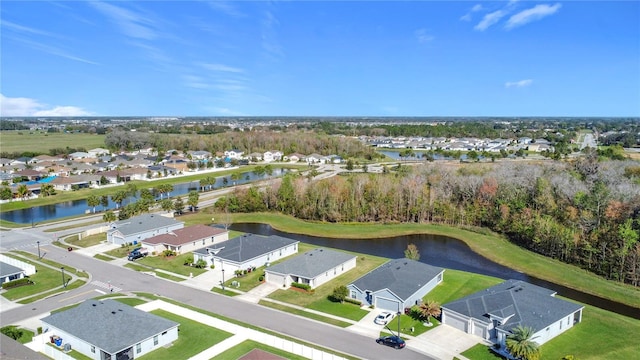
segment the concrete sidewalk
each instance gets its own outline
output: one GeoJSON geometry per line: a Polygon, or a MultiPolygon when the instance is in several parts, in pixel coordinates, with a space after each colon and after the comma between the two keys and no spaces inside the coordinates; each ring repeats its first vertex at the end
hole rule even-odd
{"type": "Polygon", "coordinates": [[[209,316],[196,311],[185,308],[159,300],[154,301],[136,306],[139,309],[148,312],[157,309],[161,309],[197,322],[234,334],[234,335],[190,358],[189,360],[207,360],[239,344],[248,339],[298,355],[311,359],[341,360],[346,359],[342,357],[332,354],[265,333],[244,327],[209,316]]]}

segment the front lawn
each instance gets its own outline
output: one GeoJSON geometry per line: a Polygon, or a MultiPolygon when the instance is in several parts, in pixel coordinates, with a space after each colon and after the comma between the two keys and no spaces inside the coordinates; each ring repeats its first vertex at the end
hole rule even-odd
{"type": "Polygon", "coordinates": [[[235,360],[240,358],[255,349],[259,349],[281,357],[285,359],[294,360],[304,360],[308,358],[303,357],[275,348],[250,340],[247,340],[225,351],[212,359],[213,360],[235,360]]]}
{"type": "Polygon", "coordinates": [[[80,238],[80,236],[76,235],[69,238],[65,239],[65,242],[71,245],[84,248],[93,246],[101,243],[106,240],[107,236],[106,233],[100,233],[80,238]]]}
{"type": "Polygon", "coordinates": [[[139,359],[160,360],[188,359],[216,344],[234,335],[227,332],[174,314],[164,310],[157,309],[150,312],[151,313],[179,323],[179,336],[172,346],[160,348],[139,358],[139,359]]]}
{"type": "MultiPolygon", "coordinates": [[[[502,360],[505,358],[493,352],[489,347],[482,344],[477,344],[462,353],[462,355],[466,357],[471,360],[502,360]]],[[[562,358],[557,358],[560,359],[562,358]]]]}
{"type": "Polygon", "coordinates": [[[287,313],[304,317],[318,321],[337,326],[344,328],[348,327],[352,325],[351,323],[329,317],[299,309],[295,308],[289,306],[271,302],[271,301],[260,300],[258,304],[275,309],[280,310],[287,313]]]}
{"type": "Polygon", "coordinates": [[[184,264],[188,258],[194,259],[192,253],[186,253],[181,255],[166,257],[161,255],[155,256],[148,256],[137,260],[138,263],[155,268],[162,269],[172,273],[190,277],[191,273],[194,277],[208,270],[185,265],[184,264]]]}

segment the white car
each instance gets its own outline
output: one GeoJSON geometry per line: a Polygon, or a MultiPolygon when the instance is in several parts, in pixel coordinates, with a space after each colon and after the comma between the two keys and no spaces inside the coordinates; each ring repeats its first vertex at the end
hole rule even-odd
{"type": "Polygon", "coordinates": [[[383,312],[377,316],[374,321],[374,323],[381,325],[385,325],[389,323],[388,322],[392,320],[394,316],[394,314],[389,312],[383,312]]]}

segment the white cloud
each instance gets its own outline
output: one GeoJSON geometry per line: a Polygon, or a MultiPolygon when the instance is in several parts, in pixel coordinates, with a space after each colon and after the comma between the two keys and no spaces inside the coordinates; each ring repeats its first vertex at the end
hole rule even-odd
{"type": "Polygon", "coordinates": [[[33,28],[17,24],[9,21],[3,20],[1,25],[6,28],[10,30],[22,33],[26,33],[45,36],[55,36],[55,35],[49,32],[48,32],[33,28]]]}
{"type": "Polygon", "coordinates": [[[202,63],[201,66],[208,70],[222,72],[243,73],[244,73],[244,70],[240,68],[233,67],[221,64],[211,63],[202,63]]]}
{"type": "Polygon", "coordinates": [[[521,26],[533,21],[539,20],[547,16],[552,15],[558,11],[561,7],[561,3],[557,3],[553,5],[541,4],[537,5],[532,8],[524,10],[510,17],[505,26],[506,29],[511,29],[516,27],[521,26]]]}
{"type": "Polygon", "coordinates": [[[513,88],[511,87],[520,88],[530,86],[533,82],[533,80],[531,79],[525,79],[521,80],[512,82],[506,82],[505,84],[505,88],[513,88]]]}
{"type": "Polygon", "coordinates": [[[34,99],[21,97],[14,97],[16,98],[7,97],[0,93],[0,116],[88,116],[93,114],[79,107],[71,106],[57,106],[51,107],[45,104],[43,104],[34,99]]]}
{"type": "Polygon", "coordinates": [[[96,1],[88,3],[109,18],[116,24],[125,35],[130,37],[148,40],[156,39],[157,35],[155,31],[150,26],[154,24],[150,19],[146,18],[127,9],[103,2],[96,1]]]}
{"type": "Polygon", "coordinates": [[[422,28],[415,31],[415,35],[419,43],[426,43],[431,41],[435,39],[434,35],[430,35],[426,29],[422,28]]]}
{"type": "Polygon", "coordinates": [[[491,13],[485,15],[481,21],[474,27],[475,30],[482,31],[486,30],[488,28],[496,23],[503,17],[508,13],[504,10],[498,10],[491,13]]]}
{"type": "Polygon", "coordinates": [[[469,12],[468,12],[460,18],[460,20],[465,21],[471,21],[472,19],[471,13],[476,12],[483,10],[483,8],[481,4],[476,4],[471,8],[469,12]]]}
{"type": "Polygon", "coordinates": [[[477,4],[473,6],[471,10],[473,12],[477,12],[483,9],[483,8],[481,4],[477,4]]]}
{"type": "Polygon", "coordinates": [[[246,15],[236,8],[232,3],[228,1],[218,0],[208,2],[208,5],[213,9],[224,13],[230,16],[235,17],[245,17],[246,15]]]}

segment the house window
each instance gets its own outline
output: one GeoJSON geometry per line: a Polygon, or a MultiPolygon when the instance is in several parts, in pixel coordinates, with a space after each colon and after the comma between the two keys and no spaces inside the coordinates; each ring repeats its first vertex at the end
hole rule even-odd
{"type": "Polygon", "coordinates": [[[568,317],[567,320],[567,325],[571,324],[570,323],[570,317],[568,317]]]}
{"type": "Polygon", "coordinates": [[[560,331],[562,328],[562,320],[559,324],[560,331]]]}
{"type": "Polygon", "coordinates": [[[344,271],[344,264],[342,264],[341,267],[341,271],[344,271]]]}
{"type": "Polygon", "coordinates": [[[442,274],[441,272],[438,276],[438,281],[437,279],[438,282],[442,281],[442,274]]]}
{"type": "Polygon", "coordinates": [[[196,244],[195,241],[194,241],[192,246],[195,247],[196,244]]]}
{"type": "Polygon", "coordinates": [[[155,335],[153,338],[153,340],[154,346],[158,345],[158,335],[155,335]]]}
{"type": "Polygon", "coordinates": [[[91,348],[91,353],[95,353],[95,346],[92,345],[91,348]]]}
{"type": "Polygon", "coordinates": [[[141,343],[137,343],[139,344],[136,344],[136,353],[140,353],[141,351],[141,343]]]}
{"type": "Polygon", "coordinates": [[[335,267],[334,270],[334,275],[336,275],[337,271],[335,267]]]}
{"type": "Polygon", "coordinates": [[[326,271],[325,276],[328,276],[328,272],[327,273],[326,271]]]}
{"type": "Polygon", "coordinates": [[[202,240],[202,245],[205,245],[205,239],[202,240]]]}
{"type": "Polygon", "coordinates": [[[281,248],[279,251],[279,255],[282,256],[282,251],[281,248]]]}
{"type": "Polygon", "coordinates": [[[356,292],[355,290],[351,290],[350,295],[351,298],[356,299],[356,292]]]}

